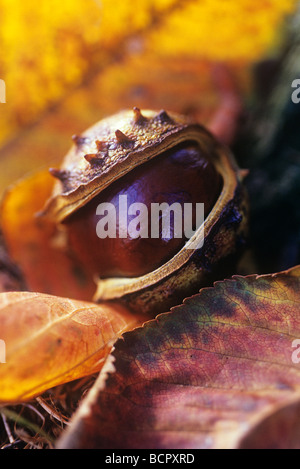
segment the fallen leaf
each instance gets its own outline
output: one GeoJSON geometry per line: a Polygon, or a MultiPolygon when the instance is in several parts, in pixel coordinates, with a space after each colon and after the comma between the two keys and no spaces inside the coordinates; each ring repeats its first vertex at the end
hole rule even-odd
{"type": "Polygon", "coordinates": [[[124,308],[117,305],[96,304],[52,296],[38,293],[22,292],[0,293],[0,338],[6,349],[6,363],[0,364],[0,402],[20,402],[38,395],[50,388],[60,384],[92,374],[100,370],[106,357],[110,352],[113,344],[124,331],[129,330],[141,323],[138,318],[133,316],[124,308]]]}
{"type": "Polygon", "coordinates": [[[293,431],[299,424],[300,378],[300,366],[294,358],[298,355],[294,340],[300,337],[300,266],[289,271],[272,275],[240,277],[236,276],[231,279],[216,283],[213,288],[206,288],[168,313],[161,314],[141,327],[125,334],[116,344],[93,388],[76,415],[72,424],[58,443],[57,448],[163,448],[237,448],[252,442],[261,447],[300,446],[299,440],[295,441],[293,431]],[[261,431],[258,444],[251,432],[262,426],[266,419],[273,419],[272,426],[276,421],[276,414],[280,417],[281,427],[288,432],[283,435],[278,431],[268,437],[261,431]],[[291,401],[298,412],[297,418],[290,422],[290,405],[291,401]]]}
{"type": "Polygon", "coordinates": [[[290,448],[295,449],[299,449],[300,433],[300,421],[299,417],[300,413],[300,407],[299,396],[285,403],[274,412],[272,412],[250,430],[241,440],[239,444],[239,449],[266,449],[286,449],[290,448]]]}
{"type": "Polygon", "coordinates": [[[7,191],[3,199],[1,210],[1,225],[8,252],[12,259],[19,267],[25,277],[28,289],[32,291],[82,300],[91,301],[96,288],[94,279],[85,272],[74,258],[66,253],[61,234],[56,228],[54,224],[37,215],[43,208],[45,202],[52,192],[53,180],[48,171],[34,173],[11,186],[7,191]]]}

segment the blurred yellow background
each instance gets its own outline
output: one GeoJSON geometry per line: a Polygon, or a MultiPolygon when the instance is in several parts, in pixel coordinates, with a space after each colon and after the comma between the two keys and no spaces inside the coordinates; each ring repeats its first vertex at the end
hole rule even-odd
{"type": "Polygon", "coordinates": [[[198,112],[198,108],[212,107],[215,98],[209,82],[208,63],[212,61],[229,61],[239,74],[242,87],[247,87],[247,67],[277,49],[283,38],[286,18],[293,13],[297,4],[296,0],[262,0],[258,3],[251,0],[133,0],[129,3],[122,0],[0,0],[0,78],[6,81],[6,103],[0,105],[0,184],[4,185],[37,166],[61,159],[70,144],[72,134],[79,132],[102,117],[121,108],[137,106],[165,107],[182,112],[198,112]]]}

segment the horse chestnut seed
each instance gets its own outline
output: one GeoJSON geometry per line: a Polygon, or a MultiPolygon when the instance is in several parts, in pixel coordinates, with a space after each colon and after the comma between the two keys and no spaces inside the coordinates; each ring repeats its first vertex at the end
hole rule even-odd
{"type": "MultiPolygon", "coordinates": [[[[148,229],[151,234],[151,203],[167,203],[170,207],[174,202],[179,202],[183,208],[183,203],[191,203],[193,208],[192,215],[194,225],[196,221],[196,203],[203,203],[205,217],[209,214],[219,196],[222,186],[222,179],[212,163],[203,153],[196,142],[186,142],[180,144],[149,161],[137,167],[101,192],[97,196],[76,212],[69,216],[64,222],[67,229],[69,245],[86,268],[92,273],[102,278],[115,277],[137,277],[151,272],[173,257],[183,246],[187,239],[183,237],[177,239],[174,235],[174,227],[172,225],[169,238],[164,237],[161,225],[158,238],[142,237],[114,237],[99,238],[97,234],[97,225],[101,217],[96,212],[100,203],[112,203],[116,210],[117,233],[118,233],[119,207],[120,195],[126,195],[128,206],[136,202],[142,203],[147,207],[149,215],[148,222],[148,229]]],[[[128,214],[128,225],[132,218],[128,214]]]]}

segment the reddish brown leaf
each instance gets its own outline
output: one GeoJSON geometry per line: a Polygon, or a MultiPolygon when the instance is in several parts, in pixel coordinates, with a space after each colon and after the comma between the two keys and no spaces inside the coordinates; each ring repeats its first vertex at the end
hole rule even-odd
{"type": "Polygon", "coordinates": [[[297,396],[286,402],[282,407],[278,406],[278,410],[270,412],[270,415],[268,415],[251,428],[249,432],[241,440],[239,444],[239,449],[266,449],[299,449],[300,433],[300,407],[299,396],[297,396]]]}
{"type": "Polygon", "coordinates": [[[107,361],[94,388],[80,410],[70,429],[58,444],[61,448],[234,448],[252,443],[261,447],[299,445],[299,440],[295,441],[292,434],[299,423],[300,365],[292,362],[298,349],[293,349],[293,341],[300,337],[300,267],[275,275],[239,277],[216,283],[214,288],[203,289],[199,294],[186,300],[183,304],[147,323],[143,327],[124,334],[124,339],[118,341],[112,354],[107,361]],[[262,432],[259,444],[250,432],[262,427],[266,419],[273,419],[272,426],[276,423],[277,414],[282,426],[287,419],[287,432],[282,439],[278,431],[268,436],[262,432]],[[293,421],[289,420],[291,411],[279,410],[296,400],[294,408],[299,413],[293,421]]]}
{"type": "Polygon", "coordinates": [[[39,394],[52,387],[96,372],[100,370],[106,357],[110,352],[113,344],[120,335],[126,330],[130,330],[136,325],[140,323],[137,317],[133,317],[126,309],[117,305],[96,304],[72,300],[38,293],[20,292],[0,293],[0,334],[1,344],[5,343],[6,353],[6,363],[0,363],[0,402],[7,402],[23,401],[39,394]]]}

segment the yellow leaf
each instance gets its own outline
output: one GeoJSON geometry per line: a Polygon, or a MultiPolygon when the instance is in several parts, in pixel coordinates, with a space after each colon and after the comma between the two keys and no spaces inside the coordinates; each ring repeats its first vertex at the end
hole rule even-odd
{"type": "Polygon", "coordinates": [[[14,402],[27,400],[54,386],[94,373],[100,370],[115,341],[124,331],[132,329],[136,325],[140,323],[138,318],[132,315],[124,308],[118,305],[96,304],[57,297],[45,294],[24,292],[0,293],[0,335],[1,343],[5,348],[0,365],[0,402],[14,402]]]}

